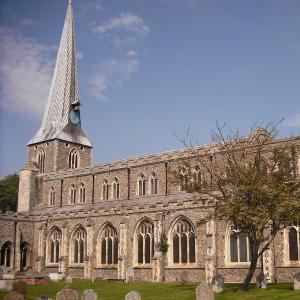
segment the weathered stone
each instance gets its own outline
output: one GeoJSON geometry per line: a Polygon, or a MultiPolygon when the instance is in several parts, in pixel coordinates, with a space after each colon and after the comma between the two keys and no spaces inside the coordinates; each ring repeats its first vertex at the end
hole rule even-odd
{"type": "Polygon", "coordinates": [[[11,279],[15,278],[15,274],[11,273],[3,273],[2,278],[5,279],[11,279]]]}
{"type": "Polygon", "coordinates": [[[9,293],[9,294],[5,296],[3,300],[25,300],[25,296],[23,294],[16,292],[13,292],[9,293]]]}
{"type": "Polygon", "coordinates": [[[294,290],[300,290],[300,272],[298,272],[293,275],[294,281],[294,290]]]}
{"type": "Polygon", "coordinates": [[[134,282],[134,269],[132,268],[127,268],[126,271],[126,283],[130,282],[134,282]]]}
{"type": "Polygon", "coordinates": [[[141,296],[139,292],[135,291],[133,291],[129,292],[125,297],[125,300],[141,300],[141,296]]]}
{"type": "Polygon", "coordinates": [[[204,283],[199,285],[198,286],[196,289],[196,300],[214,300],[214,294],[212,288],[209,284],[204,283]]]}
{"type": "Polygon", "coordinates": [[[261,288],[265,289],[267,286],[267,281],[265,275],[262,273],[260,273],[256,278],[257,288],[261,288]]]}
{"type": "Polygon", "coordinates": [[[6,279],[4,280],[0,280],[0,290],[2,290],[11,291],[13,287],[13,282],[15,281],[7,279],[6,279]]]}
{"type": "Polygon", "coordinates": [[[64,278],[64,274],[62,273],[49,273],[49,277],[51,281],[58,281],[63,279],[64,278]]]}
{"type": "Polygon", "coordinates": [[[58,292],[56,296],[56,300],[78,300],[78,291],[72,288],[64,288],[62,291],[58,292]]]}
{"type": "Polygon", "coordinates": [[[51,298],[46,295],[44,296],[39,297],[35,300],[52,300],[52,298],[51,298]]]}
{"type": "Polygon", "coordinates": [[[217,275],[213,277],[212,282],[212,289],[214,293],[219,293],[223,291],[224,289],[224,279],[221,275],[217,275]]]}
{"type": "Polygon", "coordinates": [[[70,276],[68,276],[65,278],[65,282],[69,284],[72,284],[72,279],[74,279],[70,276]]]}
{"type": "Polygon", "coordinates": [[[96,292],[91,289],[87,290],[85,290],[82,295],[81,298],[83,300],[98,300],[98,296],[96,292]]]}

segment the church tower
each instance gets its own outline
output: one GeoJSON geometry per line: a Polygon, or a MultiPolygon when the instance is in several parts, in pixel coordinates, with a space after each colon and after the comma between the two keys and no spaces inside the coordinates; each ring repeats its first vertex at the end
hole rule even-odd
{"type": "Polygon", "coordinates": [[[25,212],[35,205],[37,175],[51,173],[70,168],[78,168],[90,166],[92,145],[84,133],[81,127],[79,91],[77,70],[75,36],[72,1],[69,0],[68,6],[59,48],[48,99],[40,129],[29,142],[28,160],[24,167],[20,172],[20,177],[18,207],[18,212],[25,212]]]}

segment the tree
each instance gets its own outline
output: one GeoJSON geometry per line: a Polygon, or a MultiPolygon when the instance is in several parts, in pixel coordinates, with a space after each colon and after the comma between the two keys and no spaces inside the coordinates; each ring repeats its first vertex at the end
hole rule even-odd
{"type": "Polygon", "coordinates": [[[19,177],[17,174],[13,174],[5,177],[4,179],[0,180],[0,210],[3,214],[7,211],[16,211],[17,208],[18,194],[19,177]]]}
{"type": "Polygon", "coordinates": [[[213,210],[209,217],[226,221],[233,225],[237,232],[244,233],[249,239],[251,258],[250,265],[243,283],[243,288],[248,289],[258,263],[264,252],[269,247],[277,233],[300,219],[300,184],[296,177],[295,146],[299,146],[299,138],[290,139],[276,144],[275,139],[278,134],[278,124],[272,123],[260,128],[252,127],[248,136],[242,136],[238,130],[229,130],[229,134],[225,134],[226,126],[217,124],[216,130],[212,132],[212,145],[210,154],[203,155],[199,146],[195,146],[189,132],[185,137],[180,139],[190,151],[190,156],[195,158],[199,166],[209,175],[201,183],[193,181],[191,160],[185,160],[177,170],[173,170],[175,180],[184,183],[184,189],[190,192],[209,195],[213,200],[213,210]],[[185,170],[183,174],[182,167],[185,170]]]}

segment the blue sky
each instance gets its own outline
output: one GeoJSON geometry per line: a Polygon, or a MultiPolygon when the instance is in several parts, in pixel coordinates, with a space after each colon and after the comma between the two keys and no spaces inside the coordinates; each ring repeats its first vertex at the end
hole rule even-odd
{"type": "MultiPolygon", "coordinates": [[[[183,147],[174,134],[183,135],[188,126],[200,144],[210,143],[210,130],[215,127],[215,121],[223,121],[246,132],[250,125],[259,120],[267,122],[286,118],[281,127],[281,136],[300,135],[300,0],[254,0],[250,1],[232,0],[73,0],[77,41],[82,125],[94,145],[93,162],[98,163],[175,149],[183,147]]],[[[38,129],[49,90],[52,73],[67,6],[67,0],[0,0],[0,138],[0,177],[17,171],[25,164],[27,153],[26,144],[38,129]]]]}

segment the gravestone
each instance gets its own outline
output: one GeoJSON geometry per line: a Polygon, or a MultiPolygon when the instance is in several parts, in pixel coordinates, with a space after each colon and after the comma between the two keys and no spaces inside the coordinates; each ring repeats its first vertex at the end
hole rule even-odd
{"type": "Polygon", "coordinates": [[[64,274],[62,273],[49,273],[49,277],[51,281],[58,281],[63,279],[64,278],[64,274]]]}
{"type": "Polygon", "coordinates": [[[13,292],[9,293],[9,294],[5,296],[3,300],[25,300],[25,296],[23,294],[16,292],[13,292]]]}
{"type": "Polygon", "coordinates": [[[35,300],[52,300],[52,298],[51,298],[46,295],[44,296],[39,297],[35,300]]]}
{"type": "Polygon", "coordinates": [[[214,293],[219,293],[223,291],[224,289],[224,279],[221,275],[217,275],[212,278],[212,289],[214,293]]]}
{"type": "Polygon", "coordinates": [[[199,285],[198,286],[196,289],[196,300],[214,300],[214,294],[212,289],[210,285],[206,283],[203,283],[199,285]]]}
{"type": "Polygon", "coordinates": [[[134,282],[134,269],[132,268],[127,268],[126,271],[126,283],[130,282],[134,282]]]}
{"type": "Polygon", "coordinates": [[[141,296],[139,292],[135,291],[133,291],[129,292],[125,297],[125,300],[141,300],[141,296]]]}
{"type": "Polygon", "coordinates": [[[187,273],[188,272],[184,271],[182,273],[181,271],[180,278],[180,282],[181,286],[186,286],[187,282],[188,282],[188,278],[187,273]]]}
{"type": "Polygon", "coordinates": [[[294,290],[300,290],[300,272],[298,272],[293,275],[294,283],[294,290]]]}
{"type": "Polygon", "coordinates": [[[256,278],[257,288],[261,288],[265,289],[267,286],[267,282],[266,278],[263,273],[260,273],[256,278]]]}
{"type": "Polygon", "coordinates": [[[7,280],[0,280],[0,290],[12,291],[13,287],[13,284],[14,280],[10,280],[6,279],[7,280]]]}
{"type": "Polygon", "coordinates": [[[85,290],[82,295],[81,298],[81,300],[98,300],[98,296],[96,292],[91,289],[87,289],[89,290],[85,290]]]}
{"type": "Polygon", "coordinates": [[[65,282],[69,284],[72,284],[72,277],[71,276],[67,276],[65,279],[65,282]]]}
{"type": "Polygon", "coordinates": [[[57,293],[56,298],[56,300],[78,300],[78,294],[77,290],[76,290],[72,288],[66,287],[68,288],[65,288],[61,291],[57,293]]]}

